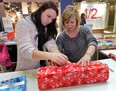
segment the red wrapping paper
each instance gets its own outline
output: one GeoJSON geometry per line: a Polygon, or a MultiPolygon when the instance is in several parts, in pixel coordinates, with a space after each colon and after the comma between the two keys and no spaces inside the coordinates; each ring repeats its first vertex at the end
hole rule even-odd
{"type": "Polygon", "coordinates": [[[73,63],[63,66],[60,67],[56,66],[50,66],[42,67],[38,69],[38,85],[39,89],[44,89],[59,88],[63,87],[72,86],[84,84],[94,83],[97,82],[101,82],[106,81],[109,77],[109,71],[108,67],[104,64],[100,62],[90,62],[90,64],[85,66],[85,67],[82,66],[75,63],[73,63]]]}
{"type": "Polygon", "coordinates": [[[109,56],[116,61],[116,55],[112,53],[109,53],[109,56]]]}

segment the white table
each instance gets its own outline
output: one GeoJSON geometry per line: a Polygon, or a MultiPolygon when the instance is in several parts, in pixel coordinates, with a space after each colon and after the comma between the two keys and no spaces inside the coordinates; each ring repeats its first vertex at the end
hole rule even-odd
{"type": "Polygon", "coordinates": [[[27,90],[25,91],[115,91],[116,89],[116,61],[115,61],[111,59],[106,59],[102,60],[99,60],[99,61],[107,64],[110,68],[114,70],[114,72],[112,72],[110,71],[109,79],[105,82],[98,83],[88,84],[80,85],[76,86],[66,87],[54,89],[40,90],[38,89],[37,78],[37,69],[33,70],[24,71],[20,71],[7,73],[1,73],[0,76],[0,80],[3,80],[8,79],[14,77],[20,76],[22,75],[26,75],[26,80],[27,84],[26,82],[27,90]]]}
{"type": "Polygon", "coordinates": [[[111,49],[113,50],[100,50],[100,53],[105,54],[103,55],[110,57],[108,56],[110,52],[111,53],[112,53],[116,55],[116,49],[111,49]]]}
{"type": "Polygon", "coordinates": [[[7,45],[16,45],[18,44],[14,41],[8,41],[4,43],[7,45]]]}

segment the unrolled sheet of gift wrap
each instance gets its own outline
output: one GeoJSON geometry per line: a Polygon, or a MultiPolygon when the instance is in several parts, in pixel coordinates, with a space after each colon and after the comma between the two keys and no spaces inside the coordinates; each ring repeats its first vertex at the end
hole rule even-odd
{"type": "Polygon", "coordinates": [[[98,43],[98,49],[111,49],[116,48],[116,37],[110,37],[112,38],[107,37],[109,38],[101,38],[97,39],[98,43]]]}
{"type": "Polygon", "coordinates": [[[26,76],[20,76],[18,77],[9,79],[2,81],[0,81],[0,91],[26,91],[26,76]]]}
{"type": "Polygon", "coordinates": [[[64,66],[58,67],[60,66],[50,66],[42,67],[38,69],[38,85],[39,89],[47,89],[58,88],[70,86],[80,85],[84,84],[88,84],[97,82],[101,82],[106,81],[109,77],[109,71],[108,67],[104,64],[100,62],[90,62],[90,64],[85,66],[85,67],[82,66],[76,63],[72,63],[64,66]]]}

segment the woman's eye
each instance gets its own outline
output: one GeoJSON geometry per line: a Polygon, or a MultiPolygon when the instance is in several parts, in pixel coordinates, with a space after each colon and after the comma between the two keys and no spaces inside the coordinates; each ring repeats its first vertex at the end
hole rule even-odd
{"type": "Polygon", "coordinates": [[[67,24],[70,22],[65,22],[67,24]]]}
{"type": "Polygon", "coordinates": [[[49,15],[48,15],[47,14],[48,18],[52,17],[49,15]]]}

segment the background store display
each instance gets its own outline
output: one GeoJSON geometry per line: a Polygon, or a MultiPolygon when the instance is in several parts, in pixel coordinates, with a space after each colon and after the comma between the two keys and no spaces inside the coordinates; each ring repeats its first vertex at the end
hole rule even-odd
{"type": "Polygon", "coordinates": [[[81,5],[80,12],[83,13],[84,12],[86,16],[86,24],[92,24],[93,25],[93,29],[105,29],[106,27],[106,16],[107,4],[105,3],[95,3],[97,2],[91,3],[86,3],[85,2],[81,3],[81,5]],[[102,13],[101,11],[102,8],[102,13]]]}
{"type": "Polygon", "coordinates": [[[1,27],[0,32],[2,31],[6,32],[10,32],[13,31],[13,27],[12,22],[10,17],[1,17],[0,20],[0,29],[1,27]]]}

